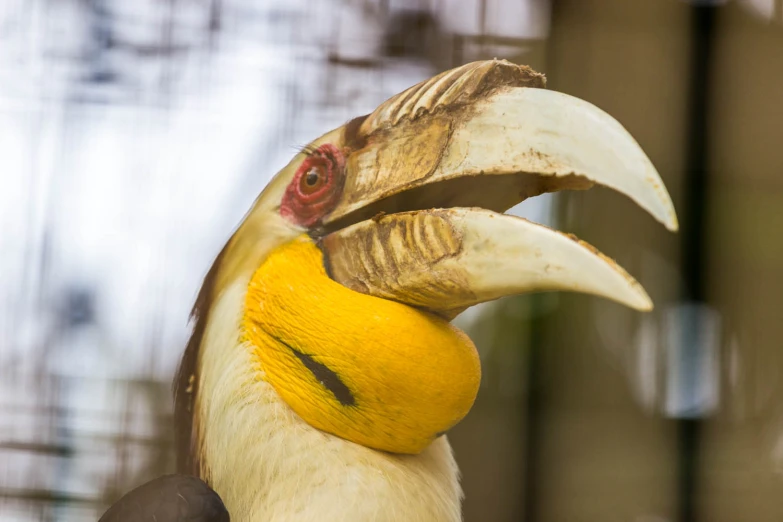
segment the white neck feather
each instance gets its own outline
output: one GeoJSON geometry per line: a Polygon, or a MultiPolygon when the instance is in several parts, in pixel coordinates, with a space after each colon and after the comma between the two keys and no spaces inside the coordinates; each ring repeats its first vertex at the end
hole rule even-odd
{"type": "Polygon", "coordinates": [[[234,522],[422,521],[454,522],[461,520],[461,492],[457,467],[446,437],[441,437],[419,455],[405,456],[382,453],[347,441],[312,428],[291,410],[264,379],[263,367],[251,354],[252,349],[238,339],[247,283],[238,281],[225,290],[212,307],[201,349],[201,367],[210,369],[201,373],[196,407],[200,426],[202,471],[205,477],[223,499],[234,522]]]}

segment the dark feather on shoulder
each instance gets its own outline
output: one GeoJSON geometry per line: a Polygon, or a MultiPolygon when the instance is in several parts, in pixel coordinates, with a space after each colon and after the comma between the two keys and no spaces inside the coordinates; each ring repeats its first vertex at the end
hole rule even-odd
{"type": "Polygon", "coordinates": [[[98,522],[230,522],[229,514],[218,494],[197,477],[185,475],[166,475],[146,483],[129,492],[106,511],[98,522]]]}

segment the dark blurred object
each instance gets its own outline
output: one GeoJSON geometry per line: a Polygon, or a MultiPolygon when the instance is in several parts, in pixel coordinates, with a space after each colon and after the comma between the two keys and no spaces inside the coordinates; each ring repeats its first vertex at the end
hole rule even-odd
{"type": "Polygon", "coordinates": [[[115,74],[111,69],[107,53],[113,45],[112,28],[113,18],[107,0],[88,0],[87,5],[89,13],[90,35],[90,41],[88,45],[88,60],[90,68],[88,80],[97,84],[108,83],[115,79],[115,74]]]}
{"type": "Polygon", "coordinates": [[[62,321],[67,328],[73,328],[93,323],[95,320],[95,297],[94,292],[86,288],[76,287],[68,290],[65,295],[64,305],[60,313],[62,321]]]}
{"type": "MultiPolygon", "coordinates": [[[[688,303],[702,305],[707,302],[708,234],[708,196],[710,192],[709,177],[709,103],[711,99],[712,57],[714,46],[716,8],[713,2],[697,2],[691,10],[690,47],[691,55],[688,101],[690,107],[684,190],[685,209],[683,213],[681,237],[681,262],[684,281],[681,298],[688,303]]],[[[702,422],[712,412],[704,411],[681,419],[679,423],[679,496],[678,503],[679,519],[685,521],[695,520],[698,512],[699,465],[702,422]]],[[[700,342],[705,330],[695,314],[688,323],[690,328],[684,329],[684,349],[679,366],[690,379],[690,387],[695,388],[701,383],[697,372],[693,371],[694,362],[703,357],[705,342],[700,342]]],[[[710,376],[710,381],[715,382],[714,376],[710,376]]]]}
{"type": "Polygon", "coordinates": [[[404,9],[391,14],[387,25],[384,40],[384,51],[387,56],[394,57],[422,59],[426,59],[434,62],[444,37],[438,22],[430,12],[420,10],[404,9]]]}
{"type": "Polygon", "coordinates": [[[101,517],[99,522],[229,522],[230,517],[219,495],[202,481],[196,477],[185,475],[166,475],[146,483],[129,492],[118,501],[101,517]]]}

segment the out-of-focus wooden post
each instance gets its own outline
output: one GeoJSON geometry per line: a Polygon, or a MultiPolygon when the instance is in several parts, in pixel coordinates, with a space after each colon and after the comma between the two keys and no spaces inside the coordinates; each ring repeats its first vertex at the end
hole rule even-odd
{"type": "Polygon", "coordinates": [[[783,27],[779,16],[774,24],[756,17],[733,2],[719,9],[715,30],[716,34],[710,107],[710,171],[713,176],[708,227],[710,242],[707,298],[721,314],[722,321],[720,410],[702,426],[697,510],[705,522],[770,522],[783,520],[783,313],[783,27]]]}
{"type": "MultiPolygon", "coordinates": [[[[678,509],[678,435],[675,422],[661,416],[662,389],[660,344],[654,338],[661,311],[678,299],[678,239],[624,197],[604,189],[562,195],[560,228],[577,234],[617,260],[642,282],[656,303],[657,310],[645,316],[592,297],[561,294],[561,311],[548,324],[542,336],[538,373],[545,388],[540,395],[533,435],[535,495],[529,498],[528,519],[539,521],[611,521],[676,520],[678,509]]],[[[690,12],[688,3],[669,0],[630,2],[623,0],[559,0],[554,4],[553,27],[547,57],[549,87],[590,101],[613,115],[635,136],[659,170],[679,210],[681,203],[687,123],[690,12]]]]}

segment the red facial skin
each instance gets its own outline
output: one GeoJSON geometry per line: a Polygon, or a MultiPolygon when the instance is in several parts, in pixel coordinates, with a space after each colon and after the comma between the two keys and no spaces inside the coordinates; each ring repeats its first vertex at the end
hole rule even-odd
{"type": "Polygon", "coordinates": [[[334,209],[341,195],[345,177],[345,158],[343,152],[337,147],[331,144],[324,144],[309,155],[300,166],[287,188],[283,197],[280,211],[282,216],[299,225],[309,228],[319,224],[324,217],[334,209]]]}

